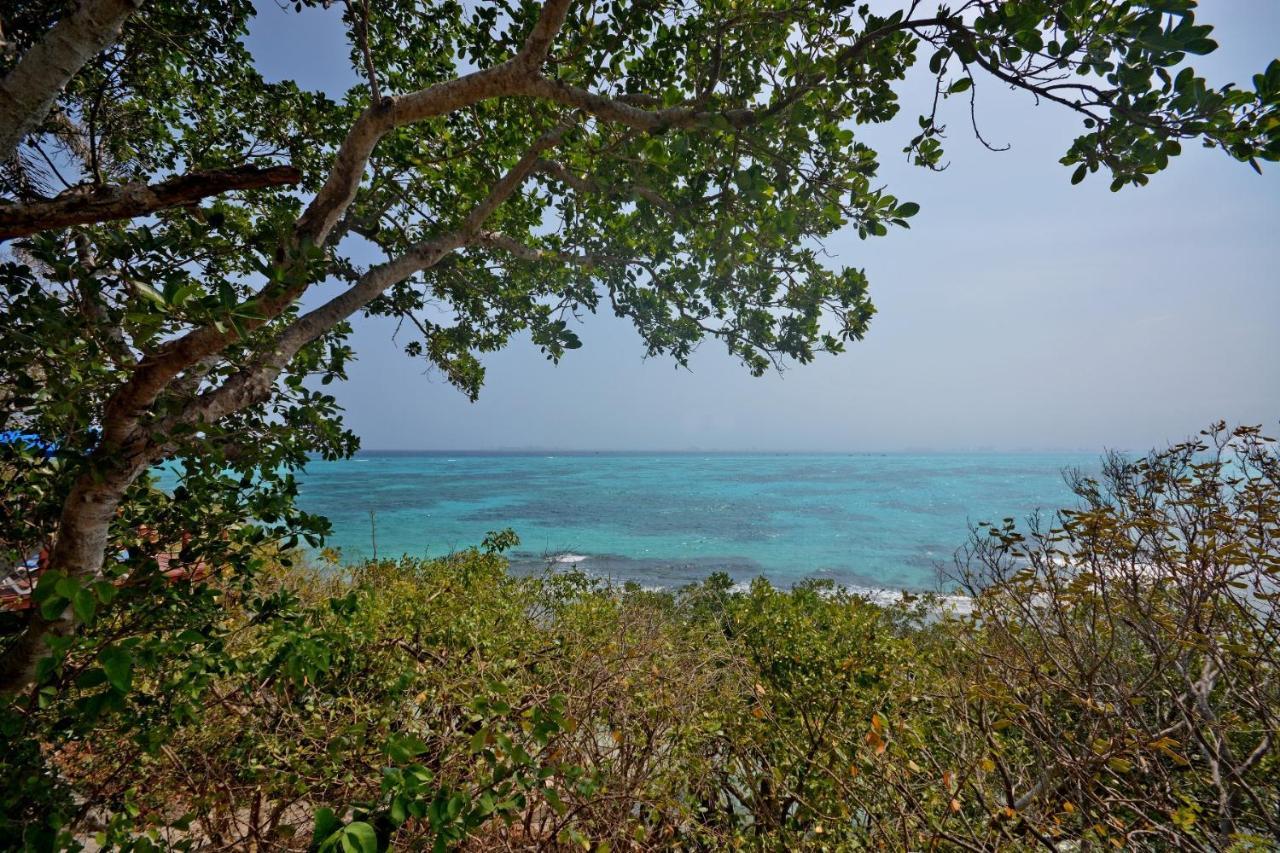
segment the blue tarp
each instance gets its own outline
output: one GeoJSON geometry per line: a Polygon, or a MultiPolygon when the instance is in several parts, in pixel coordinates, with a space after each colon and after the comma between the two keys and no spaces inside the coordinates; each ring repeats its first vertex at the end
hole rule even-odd
{"type": "Polygon", "coordinates": [[[47,457],[53,456],[57,448],[57,443],[44,439],[36,434],[23,432],[15,429],[0,432],[0,445],[22,445],[28,448],[39,450],[47,457]]]}

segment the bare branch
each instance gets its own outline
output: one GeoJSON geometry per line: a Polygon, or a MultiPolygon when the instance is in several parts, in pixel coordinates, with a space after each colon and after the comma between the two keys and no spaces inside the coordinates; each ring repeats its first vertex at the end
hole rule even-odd
{"type": "Polygon", "coordinates": [[[371,103],[375,105],[380,104],[382,99],[375,66],[372,56],[368,35],[368,27],[369,17],[368,0],[360,0],[359,10],[351,0],[346,0],[345,4],[352,18],[356,36],[363,58],[367,79],[370,89],[371,103]]]}

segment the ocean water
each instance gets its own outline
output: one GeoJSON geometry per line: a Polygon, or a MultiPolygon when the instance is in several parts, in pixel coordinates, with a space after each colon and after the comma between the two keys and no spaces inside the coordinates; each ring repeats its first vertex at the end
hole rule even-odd
{"type": "Polygon", "coordinates": [[[436,556],[481,543],[486,532],[511,527],[522,541],[510,556],[516,569],[529,570],[549,564],[572,565],[595,574],[657,586],[679,585],[724,570],[740,581],[762,575],[785,587],[803,578],[828,578],[846,585],[887,589],[933,589],[973,523],[1074,504],[1061,472],[1068,467],[1097,468],[1096,454],[863,454],[841,455],[746,454],[494,454],[365,452],[348,461],[311,463],[301,483],[300,505],[330,518],[334,532],[328,543],[351,561],[373,556],[375,539],[378,556],[436,556]]]}

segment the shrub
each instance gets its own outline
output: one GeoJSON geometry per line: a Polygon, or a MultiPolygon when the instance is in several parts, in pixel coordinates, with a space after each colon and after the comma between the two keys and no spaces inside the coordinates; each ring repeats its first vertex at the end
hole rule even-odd
{"type": "Polygon", "coordinates": [[[1138,460],[1108,455],[1100,478],[1071,477],[1082,504],[1048,523],[1037,517],[1021,532],[1010,521],[978,530],[959,573],[976,599],[972,627],[962,635],[965,669],[953,675],[969,725],[989,733],[984,757],[996,785],[988,792],[976,779],[970,790],[978,808],[991,813],[1003,805],[1020,831],[1047,844],[1068,837],[1118,846],[1198,849],[1271,848],[1280,840],[1280,768],[1275,749],[1280,723],[1280,462],[1274,443],[1250,427],[1229,431],[1220,423],[1200,437],[1138,460]]]}
{"type": "Polygon", "coordinates": [[[979,527],[957,562],[957,580],[970,594],[968,609],[954,613],[928,595],[882,607],[826,583],[803,583],[785,592],[760,579],[741,591],[724,574],[675,592],[611,586],[580,573],[514,577],[496,552],[507,540],[435,561],[400,560],[307,569],[265,557],[255,592],[220,582],[155,587],[157,607],[110,610],[68,644],[49,687],[5,709],[4,816],[17,846],[68,848],[96,831],[104,846],[122,849],[681,849],[1272,849],[1280,840],[1280,789],[1276,742],[1280,478],[1275,445],[1254,430],[1216,427],[1199,439],[1138,460],[1109,456],[1099,478],[1072,477],[1081,504],[1054,516],[979,527]],[[205,608],[202,632],[172,614],[196,612],[205,608]],[[110,650],[128,650],[123,667],[110,650]]]}

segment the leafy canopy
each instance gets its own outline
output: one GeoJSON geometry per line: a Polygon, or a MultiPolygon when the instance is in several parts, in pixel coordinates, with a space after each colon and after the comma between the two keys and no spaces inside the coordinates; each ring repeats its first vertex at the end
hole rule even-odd
{"type": "MultiPolygon", "coordinates": [[[[900,111],[896,89],[914,64],[927,64],[942,96],[969,96],[976,81],[1009,84],[1081,114],[1084,129],[1063,158],[1075,180],[1104,169],[1117,187],[1145,182],[1191,139],[1255,164],[1280,157],[1280,61],[1252,80],[1253,88],[1212,87],[1188,61],[1217,47],[1190,0],[970,2],[924,9],[918,3],[884,16],[856,3],[572,3],[540,70],[547,86],[529,87],[396,126],[380,139],[361,172],[358,191],[320,255],[300,275],[327,292],[360,282],[369,245],[395,259],[458,227],[548,129],[564,128],[524,181],[462,245],[356,307],[405,319],[421,334],[407,346],[474,397],[484,377],[477,355],[500,347],[522,329],[553,359],[580,344],[569,323],[579,310],[606,309],[633,320],[650,354],[670,354],[683,363],[701,338],[718,337],[757,374],[777,359],[807,360],[864,335],[873,310],[861,270],[829,267],[818,251],[822,240],[844,226],[880,236],[918,211],[877,184],[877,153],[858,140],[857,126],[888,121],[900,111]]],[[[536,3],[387,3],[346,5],[353,68],[370,80],[336,103],[319,93],[262,81],[243,42],[252,4],[150,3],[127,24],[123,40],[78,75],[55,116],[9,171],[6,191],[19,201],[58,182],[52,162],[69,182],[161,177],[176,172],[286,159],[304,171],[298,189],[248,193],[136,223],[88,230],[96,265],[90,272],[65,231],[41,236],[31,250],[42,287],[96,275],[106,314],[86,324],[18,296],[8,310],[35,317],[43,337],[108,350],[107,328],[118,327],[135,353],[190,328],[270,321],[231,344],[204,382],[216,384],[250,353],[270,343],[292,311],[274,316],[260,304],[263,280],[281,275],[277,257],[306,200],[329,180],[339,145],[374,97],[395,100],[517,55],[541,9],[536,3]]],[[[339,375],[348,353],[337,321],[290,369],[339,375]]],[[[36,39],[62,7],[20,2],[6,23],[17,44],[36,39]]],[[[935,112],[922,118],[906,149],[921,166],[942,163],[942,127],[935,112]]],[[[294,387],[284,393],[298,404],[315,402],[294,387]]],[[[107,388],[122,377],[103,364],[107,388]]]]}
{"type": "MultiPolygon", "coordinates": [[[[296,510],[294,473],[310,455],[343,456],[356,447],[324,385],[345,375],[350,317],[361,312],[391,315],[417,333],[405,346],[474,398],[484,380],[480,357],[525,331],[552,360],[581,345],[571,325],[581,312],[607,310],[632,320],[648,352],[685,363],[698,342],[716,337],[755,374],[785,360],[805,362],[865,335],[873,310],[862,270],[832,266],[821,245],[840,228],[879,237],[919,212],[878,183],[878,154],[859,140],[860,126],[889,121],[899,112],[898,90],[913,66],[934,76],[939,103],[994,81],[1079,115],[1084,127],[1063,158],[1075,180],[1105,170],[1115,187],[1144,184],[1191,140],[1253,164],[1280,157],[1280,60],[1243,87],[1209,85],[1189,62],[1216,47],[1191,1],[1027,0],[905,7],[884,15],[864,4],[759,1],[678,3],[350,2],[338,7],[350,35],[349,62],[365,81],[340,99],[262,79],[245,44],[252,3],[157,0],[127,16],[120,40],[75,73],[44,122],[0,172],[5,211],[76,202],[82,192],[235,168],[291,164],[298,183],[227,193],[134,218],[39,230],[1,258],[0,424],[56,439],[56,454],[6,448],[3,547],[21,558],[56,534],[50,559],[56,582],[19,646],[30,651],[55,622],[83,621],[110,603],[91,591],[104,563],[147,524],[161,543],[191,534],[190,554],[251,573],[253,548],[323,535],[326,522],[296,510]],[[148,487],[146,471],[175,459],[183,485],[171,496],[148,487]]],[[[64,3],[30,0],[6,7],[7,71],[67,12],[64,3]]],[[[933,108],[904,148],[921,167],[941,168],[943,127],[933,108]]],[[[74,624],[66,624],[41,677],[56,677],[74,624]]]]}

